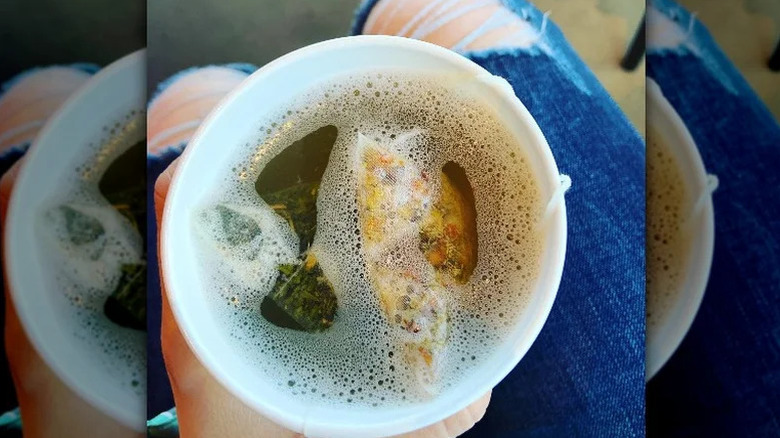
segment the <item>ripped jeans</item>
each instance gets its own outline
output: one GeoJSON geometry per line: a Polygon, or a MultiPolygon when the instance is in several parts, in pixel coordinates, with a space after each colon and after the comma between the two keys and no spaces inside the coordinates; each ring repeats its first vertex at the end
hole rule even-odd
{"type": "Polygon", "coordinates": [[[720,184],[713,196],[715,225],[714,252],[709,281],[697,317],[677,351],[647,386],[647,436],[679,437],[689,436],[780,436],[780,294],[780,127],[776,120],[717,45],[707,30],[693,15],[672,1],[654,0],[648,10],[647,75],[655,81],[686,125],[698,147],[706,169],[718,176],[720,184]],[[652,29],[661,29],[671,38],[655,42],[652,29]]]}

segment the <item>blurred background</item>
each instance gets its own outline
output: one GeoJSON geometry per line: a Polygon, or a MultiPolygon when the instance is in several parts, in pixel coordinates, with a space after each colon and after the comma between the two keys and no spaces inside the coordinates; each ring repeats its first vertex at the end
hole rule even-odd
{"type": "Polygon", "coordinates": [[[750,85],[769,108],[776,120],[780,120],[780,72],[774,72],[767,68],[767,61],[776,45],[780,44],[780,0],[742,0],[718,1],[716,6],[712,0],[679,0],[680,4],[690,11],[695,12],[698,18],[708,29],[721,48],[738,69],[750,85]]]}
{"type": "MultiPolygon", "coordinates": [[[[354,12],[360,2],[356,0],[289,0],[281,2],[276,0],[227,0],[216,2],[209,0],[193,0],[186,2],[148,2],[148,38],[155,43],[149,46],[149,67],[148,86],[151,92],[159,82],[183,69],[194,66],[235,62],[247,62],[260,66],[295,49],[323,40],[348,35],[354,12]]],[[[618,64],[638,27],[644,10],[644,2],[619,0],[539,0],[534,2],[541,11],[551,11],[551,19],[561,26],[568,39],[618,103],[640,133],[644,133],[644,63],[632,72],[623,71],[618,64]]]]}
{"type": "MultiPolygon", "coordinates": [[[[87,63],[104,66],[127,54],[144,47],[146,42],[146,0],[116,0],[109,2],[98,0],[80,0],[68,2],[53,0],[26,0],[22,1],[0,1],[0,84],[29,69],[57,64],[87,63]]],[[[4,337],[0,337],[0,414],[18,406],[5,354],[4,337]]],[[[4,326],[5,299],[0,301],[0,327],[4,326]]]]}
{"type": "MultiPolygon", "coordinates": [[[[188,2],[150,2],[148,6],[149,39],[154,42],[149,51],[149,86],[152,90],[160,81],[187,67],[216,63],[247,62],[260,66],[286,53],[317,41],[347,35],[358,0],[324,0],[315,2],[308,0],[227,0],[216,2],[209,0],[192,0],[188,2]]],[[[620,68],[619,63],[629,43],[637,31],[645,9],[643,1],[607,0],[537,0],[533,3],[540,9],[551,13],[550,17],[561,27],[569,41],[627,115],[639,132],[644,134],[644,60],[635,70],[628,72],[620,68]]],[[[776,116],[780,118],[780,88],[776,85],[777,75],[767,68],[766,62],[780,37],[780,2],[773,0],[733,0],[717,2],[717,6],[710,0],[681,0],[681,5],[697,13],[726,53],[776,116]]]]}
{"type": "Polygon", "coordinates": [[[22,71],[32,67],[79,62],[89,62],[103,66],[129,53],[144,47],[146,43],[146,0],[140,0],[79,0],[66,2],[55,0],[41,0],[0,1],[0,83],[22,71]]]}
{"type": "Polygon", "coordinates": [[[148,88],[153,91],[159,82],[179,71],[189,67],[236,62],[246,62],[260,66],[295,49],[323,40],[348,35],[354,11],[359,4],[359,0],[282,0],[191,0],[186,2],[178,1],[151,1],[148,5],[148,40],[154,42],[149,48],[148,88]]]}

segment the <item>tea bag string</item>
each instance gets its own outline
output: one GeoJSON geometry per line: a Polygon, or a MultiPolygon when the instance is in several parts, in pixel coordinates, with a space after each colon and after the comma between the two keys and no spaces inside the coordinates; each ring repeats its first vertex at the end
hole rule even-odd
{"type": "Polygon", "coordinates": [[[549,219],[558,206],[563,202],[565,193],[571,188],[572,183],[571,179],[568,175],[562,174],[558,176],[560,183],[552,195],[546,206],[545,211],[542,217],[542,224],[547,223],[549,219]]]}
{"type": "Polygon", "coordinates": [[[719,185],[719,180],[717,176],[713,174],[707,174],[705,178],[705,188],[699,195],[685,220],[684,228],[685,227],[691,226],[694,218],[698,217],[703,209],[707,200],[717,188],[719,185]]]}

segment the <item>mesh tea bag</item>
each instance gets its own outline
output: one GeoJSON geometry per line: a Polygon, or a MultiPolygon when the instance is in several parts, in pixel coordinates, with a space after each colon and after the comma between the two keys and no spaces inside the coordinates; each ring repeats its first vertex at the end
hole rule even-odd
{"type": "Polygon", "coordinates": [[[389,147],[384,147],[359,133],[357,153],[358,188],[357,193],[364,250],[371,283],[389,324],[394,327],[404,353],[404,357],[425,392],[436,393],[437,374],[449,331],[448,307],[443,286],[437,281],[434,269],[416,248],[423,219],[428,215],[432,205],[433,187],[427,175],[414,164],[389,147]],[[416,254],[408,253],[411,245],[416,254]]]}
{"type": "Polygon", "coordinates": [[[48,230],[47,234],[52,248],[51,254],[62,259],[68,260],[64,272],[75,284],[88,289],[103,291],[113,288],[119,276],[121,266],[140,262],[142,258],[142,242],[140,237],[126,218],[110,206],[105,206],[82,204],[67,204],[55,207],[48,211],[44,217],[42,225],[48,230]]]}
{"type": "Polygon", "coordinates": [[[416,165],[391,149],[380,145],[362,134],[358,134],[357,158],[358,162],[358,201],[363,238],[368,251],[373,253],[390,246],[403,236],[418,232],[419,224],[431,206],[433,193],[432,186],[426,173],[419,170],[416,165]]]}

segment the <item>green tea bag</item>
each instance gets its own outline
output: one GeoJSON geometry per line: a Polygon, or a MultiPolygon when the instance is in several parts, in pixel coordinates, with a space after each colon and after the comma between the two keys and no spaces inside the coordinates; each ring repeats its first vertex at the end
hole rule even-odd
{"type": "Polygon", "coordinates": [[[104,304],[104,314],[116,324],[140,330],[146,330],[146,188],[145,174],[137,170],[146,166],[146,145],[144,140],[134,145],[112,162],[104,173],[99,183],[99,191],[118,212],[127,218],[143,239],[143,258],[139,263],[122,265],[119,283],[104,304]]]}
{"type": "Polygon", "coordinates": [[[320,183],[307,182],[298,184],[282,190],[267,194],[263,198],[266,203],[278,214],[284,218],[299,238],[299,250],[302,254],[310,247],[313,242],[316,233],[317,219],[316,201],[320,183]]]}
{"type": "Polygon", "coordinates": [[[235,246],[248,243],[261,234],[260,226],[253,219],[230,208],[219,204],[216,208],[220,216],[222,227],[226,242],[231,246],[235,246]]]}
{"type": "Polygon", "coordinates": [[[144,331],[146,327],[146,263],[124,264],[121,269],[122,273],[119,281],[116,287],[104,304],[104,312],[108,318],[118,325],[144,331]]]}
{"type": "Polygon", "coordinates": [[[278,265],[279,275],[272,289],[261,305],[261,314],[268,320],[278,326],[312,332],[325,330],[332,325],[337,310],[337,301],[332,285],[323,272],[316,258],[309,249],[314,240],[317,224],[317,208],[316,204],[319,187],[337,135],[337,129],[331,125],[317,130],[289,146],[267,164],[255,184],[256,190],[263,200],[278,214],[286,220],[299,239],[300,255],[296,263],[278,265]]]}
{"type": "Polygon", "coordinates": [[[73,208],[67,205],[63,205],[59,207],[65,219],[67,232],[71,242],[76,245],[82,245],[93,242],[106,232],[100,221],[73,208]]]}
{"type": "Polygon", "coordinates": [[[272,301],[303,330],[313,332],[325,330],[331,326],[335,316],[337,305],[337,301],[331,284],[324,274],[315,256],[309,252],[295,264],[282,264],[278,268],[280,274],[275,285],[268,298],[272,301]]]}

